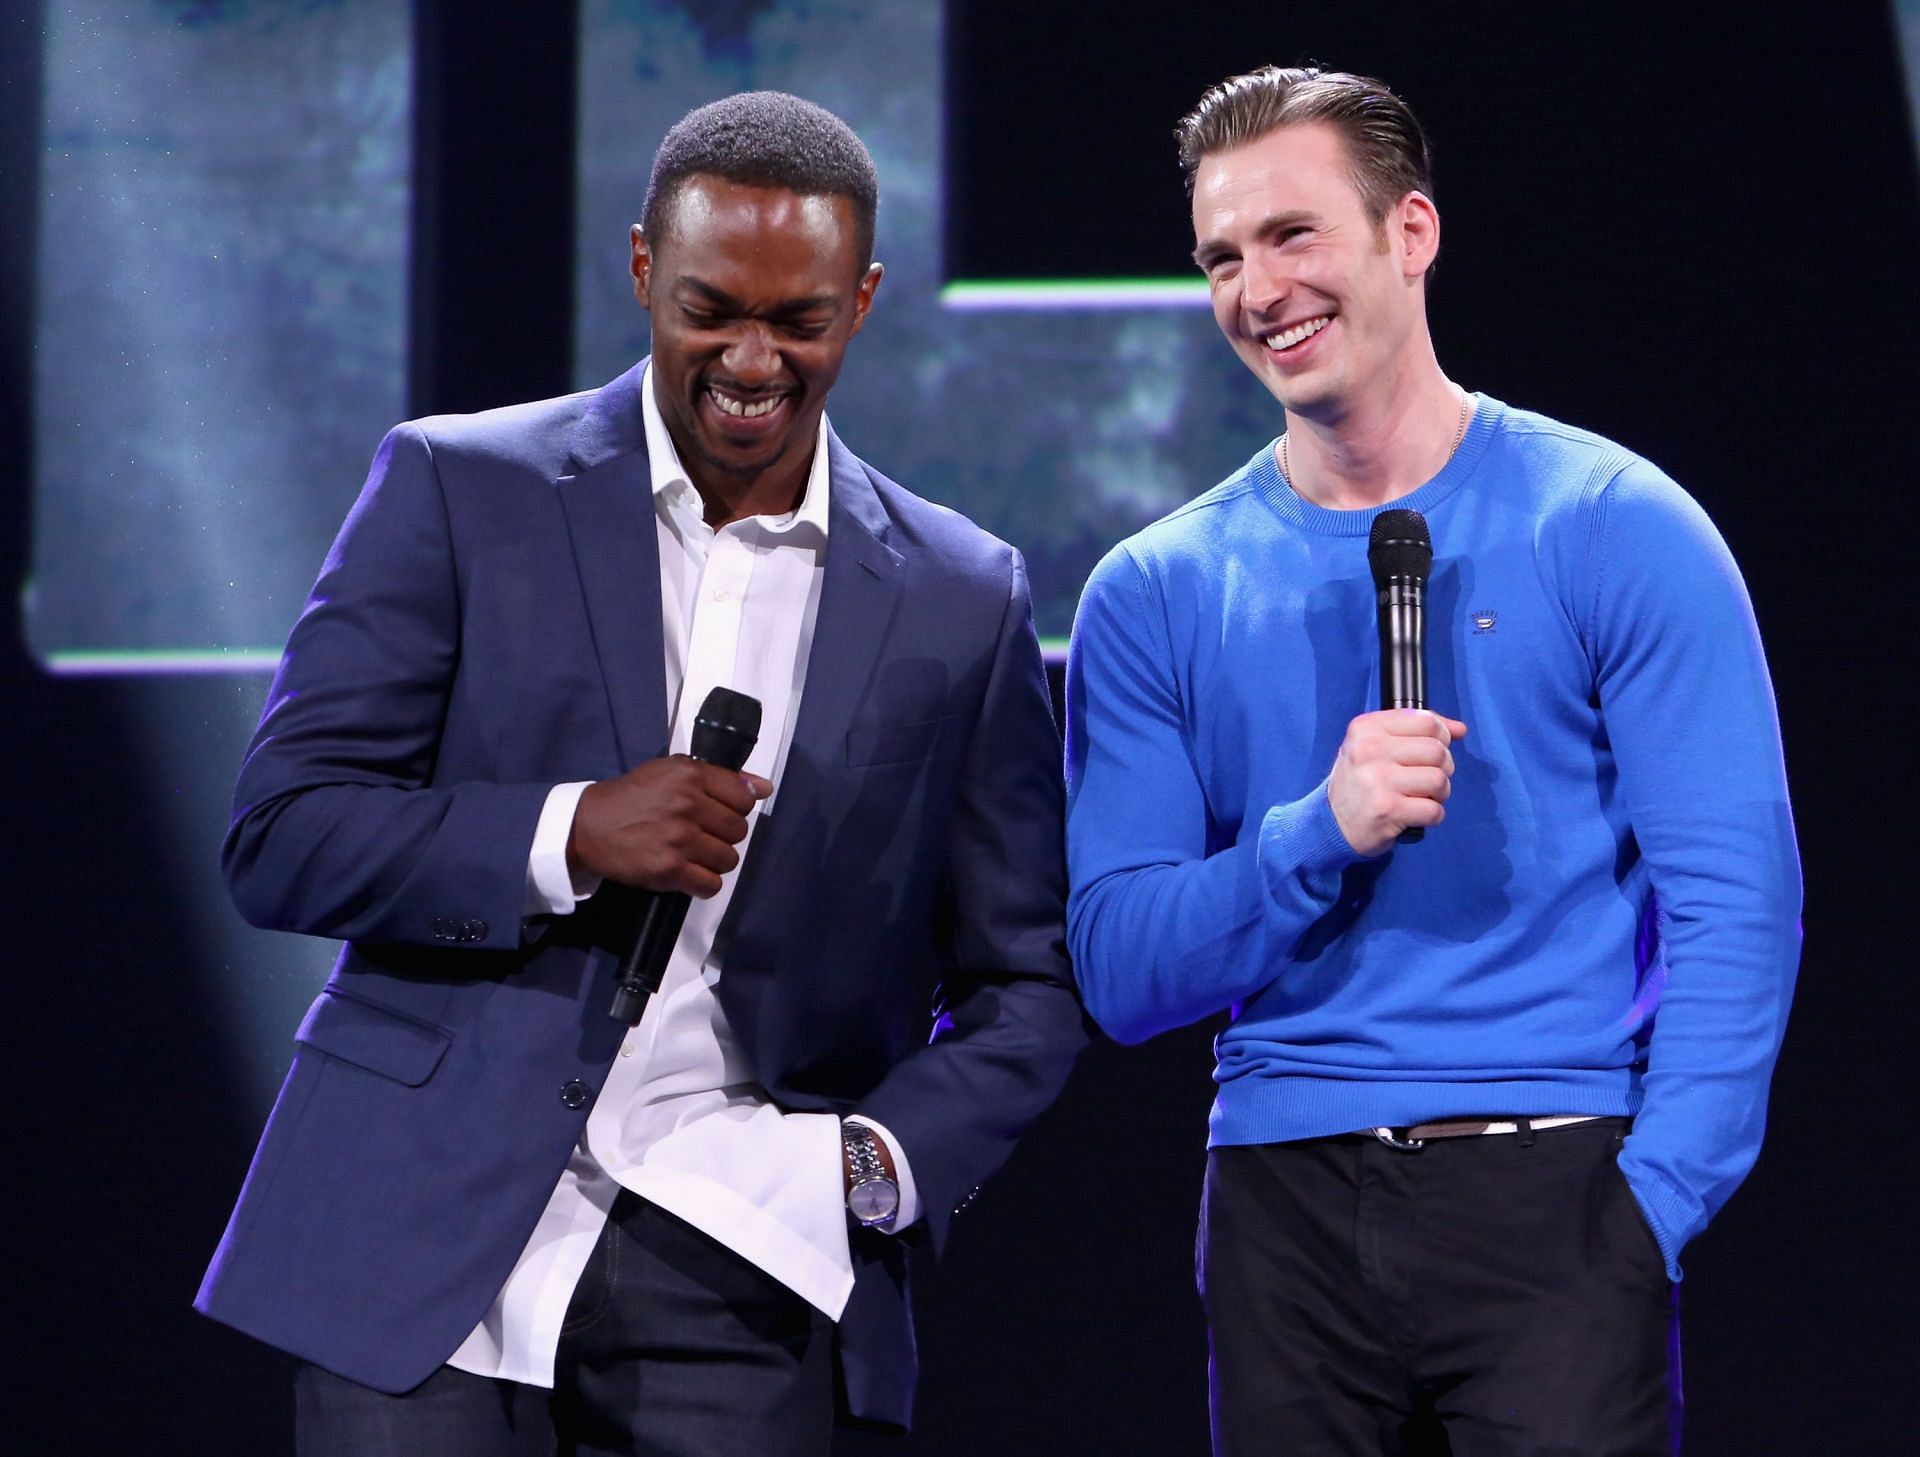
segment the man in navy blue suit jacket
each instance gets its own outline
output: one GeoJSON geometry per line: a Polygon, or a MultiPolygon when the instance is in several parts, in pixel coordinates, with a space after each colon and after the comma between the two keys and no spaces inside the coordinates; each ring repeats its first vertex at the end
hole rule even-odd
{"type": "Polygon", "coordinates": [[[1060,761],[1019,554],[954,514],[919,500],[857,459],[821,422],[826,397],[877,288],[871,162],[845,125],[796,99],[758,92],[700,109],[668,134],[633,242],[636,294],[653,316],[654,354],[610,385],[553,401],[403,425],[388,436],[290,640],[239,782],[224,861],[236,903],[255,924],[345,940],[336,970],[299,1030],[294,1061],[197,1304],[204,1312],[299,1356],[302,1452],[825,1452],[833,1416],[904,1426],[915,1378],[906,1285],[910,1248],[940,1249],[950,1219],[1057,1092],[1086,1034],[1064,955],[1060,761]],[[510,1346],[526,1334],[499,1330],[502,1288],[523,1277],[569,1178],[590,1180],[588,1120],[631,1031],[607,1012],[634,912],[620,887],[731,898],[700,967],[746,1085],[723,1088],[726,1115],[855,1115],[887,1136],[849,1126],[844,1179],[870,1220],[908,1177],[921,1216],[895,1232],[844,1216],[853,1276],[835,1323],[718,1241],[622,1188],[566,1315],[547,1389],[446,1364],[475,1339],[510,1346]],[[664,522],[648,422],[670,439],[709,531],[826,505],[797,713],[762,730],[785,748],[777,782],[669,754],[674,663],[673,607],[662,608],[664,522]],[[565,833],[565,873],[589,892],[574,908],[527,909],[537,829],[566,785],[579,795],[565,833]]]}

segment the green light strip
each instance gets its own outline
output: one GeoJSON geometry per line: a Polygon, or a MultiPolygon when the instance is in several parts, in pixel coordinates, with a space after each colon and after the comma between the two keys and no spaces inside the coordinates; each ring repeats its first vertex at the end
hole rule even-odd
{"type": "Polygon", "coordinates": [[[939,296],[943,307],[966,310],[1082,310],[1207,307],[1210,296],[1207,280],[1197,277],[1019,280],[959,280],[944,285],[939,296]]]}
{"type": "Polygon", "coordinates": [[[282,652],[276,648],[228,649],[72,650],[45,654],[41,662],[50,673],[63,676],[148,675],[270,672],[278,666],[282,652]]]}
{"type": "MultiPolygon", "coordinates": [[[[49,653],[41,661],[51,674],[65,676],[150,675],[272,672],[277,667],[282,656],[280,649],[246,649],[116,650],[74,650],[49,653]]],[[[1062,636],[1041,636],[1039,642],[1045,661],[1064,664],[1070,639],[1062,636]]]]}

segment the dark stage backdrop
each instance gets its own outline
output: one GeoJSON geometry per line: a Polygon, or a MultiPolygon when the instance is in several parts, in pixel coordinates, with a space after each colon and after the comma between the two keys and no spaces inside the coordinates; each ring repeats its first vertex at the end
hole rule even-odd
{"type": "MultiPolygon", "coordinates": [[[[448,0],[15,0],[0,12],[0,462],[10,488],[0,547],[21,604],[0,659],[10,783],[4,850],[16,925],[4,1064],[16,1172],[7,1449],[24,1452],[287,1453],[286,1364],[187,1309],[330,949],[248,930],[225,904],[214,867],[230,784],[275,654],[382,429],[401,415],[502,404],[599,382],[645,350],[645,324],[624,288],[623,241],[659,131],[690,104],[756,84],[803,91],[849,116],[881,163],[884,289],[833,402],[836,422],[877,464],[984,520],[1029,553],[1044,633],[1064,635],[1084,572],[1111,540],[1216,480],[1280,428],[1277,410],[1217,341],[1185,256],[1192,243],[1168,128],[1208,83],[1266,61],[1317,61],[1384,75],[1433,130],[1446,243],[1431,306],[1441,360],[1461,383],[1611,434],[1664,465],[1708,506],[1745,566],[1775,669],[1809,890],[1804,971],[1759,1169],[1687,1260],[1689,1454],[1883,1454],[1905,1449],[1915,1290],[1909,1253],[1914,992],[1907,925],[1912,746],[1898,682],[1911,654],[1901,591],[1911,547],[1920,184],[1907,55],[1920,62],[1920,0],[1753,6],[1257,3],[1037,6],[1004,0],[591,0],[460,5],[448,0]]],[[[920,1329],[926,1377],[915,1436],[853,1453],[1202,1454],[1205,1348],[1189,1272],[1211,1062],[1204,1026],[1133,1049],[1096,1046],[1063,1099],[961,1223],[920,1329]]]]}

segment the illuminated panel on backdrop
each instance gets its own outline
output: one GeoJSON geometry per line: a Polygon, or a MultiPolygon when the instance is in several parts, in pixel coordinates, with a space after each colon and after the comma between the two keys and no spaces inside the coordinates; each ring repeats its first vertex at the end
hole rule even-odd
{"type": "Polygon", "coordinates": [[[37,288],[34,559],[25,612],[32,649],[56,672],[187,671],[272,666],[321,556],[364,473],[370,443],[404,412],[404,335],[411,115],[410,8],[383,0],[52,0],[47,9],[37,288]]]}
{"type": "Polygon", "coordinates": [[[634,301],[627,272],[627,227],[639,217],[652,151],[669,126],[689,109],[734,91],[769,87],[806,96],[848,120],[874,153],[882,188],[876,250],[887,271],[871,318],[853,347],[829,409],[836,426],[860,454],[919,493],[958,508],[1026,552],[1042,634],[1065,635],[1084,578],[1111,543],[1215,482],[1275,432],[1278,411],[1219,341],[1199,279],[974,281],[945,277],[940,246],[950,181],[942,173],[942,6],[932,0],[773,0],[741,5],[583,0],[575,382],[585,388],[613,378],[647,351],[647,318],[634,301]]]}
{"type": "Polygon", "coordinates": [[[1911,105],[1916,145],[1920,149],[1920,0],[1894,0],[1894,10],[1901,49],[1905,59],[1909,100],[1911,105]]]}

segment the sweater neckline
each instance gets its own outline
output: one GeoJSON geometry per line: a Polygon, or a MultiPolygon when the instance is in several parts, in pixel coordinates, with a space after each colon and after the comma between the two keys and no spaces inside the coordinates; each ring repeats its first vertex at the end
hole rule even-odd
{"type": "Polygon", "coordinates": [[[1505,404],[1481,392],[1474,393],[1475,407],[1460,444],[1437,474],[1409,494],[1374,507],[1327,508],[1298,497],[1278,471],[1278,436],[1263,447],[1246,466],[1248,477],[1261,497],[1283,522],[1319,534],[1337,536],[1367,536],[1375,516],[1386,509],[1407,509],[1428,512],[1448,498],[1473,475],[1507,412],[1505,404]]]}

